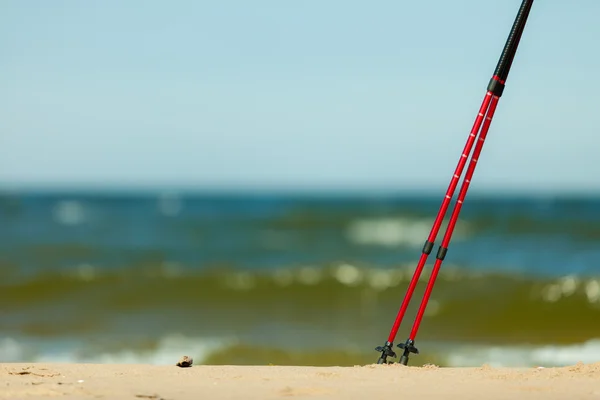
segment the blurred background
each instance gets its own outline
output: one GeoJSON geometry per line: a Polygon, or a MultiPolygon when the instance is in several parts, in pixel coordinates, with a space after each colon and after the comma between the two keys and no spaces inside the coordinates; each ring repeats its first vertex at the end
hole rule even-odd
{"type": "MultiPolygon", "coordinates": [[[[182,354],[193,356],[196,363],[241,364],[351,365],[376,362],[375,347],[385,342],[521,1],[485,2],[470,0],[419,2],[380,0],[367,2],[332,0],[326,2],[236,1],[79,1],[3,0],[0,9],[0,360],[173,364],[182,354]]],[[[411,358],[411,364],[552,366],[600,360],[600,168],[595,158],[600,144],[598,103],[600,56],[592,50],[600,34],[598,1],[535,2],[452,242],[416,341],[422,354],[411,358]]],[[[435,256],[431,256],[396,341],[406,340],[435,256]]]]}

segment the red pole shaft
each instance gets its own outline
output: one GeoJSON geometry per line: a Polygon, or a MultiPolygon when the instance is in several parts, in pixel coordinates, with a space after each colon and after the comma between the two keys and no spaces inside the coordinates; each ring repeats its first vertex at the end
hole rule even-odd
{"type": "Polygon", "coordinates": [[[450,183],[443,201],[437,215],[410,283],[388,338],[388,342],[393,343],[397,334],[425,264],[430,253],[454,193],[461,175],[478,133],[492,99],[492,93],[488,91],[483,100],[478,114],[474,122],[473,126],[450,183]]]}
{"type": "Polygon", "coordinates": [[[462,185],[445,234],[435,263],[420,306],[408,340],[414,341],[434,286],[438,274],[442,264],[448,247],[464,201],[481,152],[499,100],[499,96],[493,95],[483,125],[468,168],[462,185]]]}

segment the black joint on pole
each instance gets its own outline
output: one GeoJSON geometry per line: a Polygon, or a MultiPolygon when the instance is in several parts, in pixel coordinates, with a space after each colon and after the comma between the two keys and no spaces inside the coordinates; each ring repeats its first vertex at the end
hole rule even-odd
{"type": "Polygon", "coordinates": [[[437,253],[436,258],[440,260],[444,260],[445,257],[448,250],[448,249],[441,246],[440,246],[437,253]]]}
{"type": "Polygon", "coordinates": [[[414,341],[410,339],[408,339],[405,343],[401,343],[396,346],[404,350],[402,355],[400,358],[399,362],[403,365],[407,365],[409,358],[409,354],[411,353],[415,354],[419,354],[419,350],[414,346],[414,341]]]}
{"type": "Polygon", "coordinates": [[[487,91],[492,93],[492,95],[499,97],[501,97],[505,87],[505,84],[500,81],[495,75],[494,77],[492,77],[488,85],[487,90],[487,91]]]}
{"type": "Polygon", "coordinates": [[[386,341],[385,345],[376,347],[375,351],[381,352],[381,355],[378,360],[377,364],[386,364],[387,362],[387,357],[391,357],[395,358],[396,357],[396,353],[394,352],[392,348],[393,344],[392,342],[386,341]]]}
{"type": "Polygon", "coordinates": [[[429,255],[433,249],[434,243],[429,241],[430,240],[426,240],[426,241],[423,248],[422,253],[429,255]]]}

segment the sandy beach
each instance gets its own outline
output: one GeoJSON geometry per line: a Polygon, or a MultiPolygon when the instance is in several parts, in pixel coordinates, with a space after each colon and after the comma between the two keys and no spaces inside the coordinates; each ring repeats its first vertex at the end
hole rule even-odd
{"type": "Polygon", "coordinates": [[[99,398],[116,399],[157,399],[174,400],[197,399],[273,399],[290,397],[300,399],[361,399],[398,397],[417,399],[566,399],[600,399],[600,364],[581,364],[558,368],[528,368],[524,369],[494,368],[485,365],[478,368],[439,368],[435,366],[409,367],[398,365],[372,365],[349,367],[240,366],[194,366],[186,369],[172,366],[88,364],[45,364],[5,363],[0,366],[0,398],[13,400],[54,398],[75,399],[99,398]]]}

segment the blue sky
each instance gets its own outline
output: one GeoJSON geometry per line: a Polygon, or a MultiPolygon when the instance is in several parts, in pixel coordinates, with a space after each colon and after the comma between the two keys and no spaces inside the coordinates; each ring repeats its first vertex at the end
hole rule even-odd
{"type": "MultiPolygon", "coordinates": [[[[521,0],[353,1],[341,0],[169,1],[145,0],[62,1],[4,0],[0,6],[0,186],[73,186],[225,188],[403,190],[414,189],[445,190],[454,169],[521,0]]],[[[600,53],[595,50],[600,39],[599,0],[536,1],[471,186],[475,190],[599,191],[600,103],[595,94],[600,91],[600,53]]]]}

